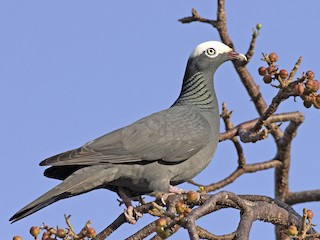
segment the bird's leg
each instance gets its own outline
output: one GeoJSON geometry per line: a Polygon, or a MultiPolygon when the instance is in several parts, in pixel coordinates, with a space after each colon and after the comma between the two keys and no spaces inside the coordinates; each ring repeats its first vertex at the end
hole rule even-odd
{"type": "Polygon", "coordinates": [[[168,192],[162,195],[161,200],[161,201],[165,206],[166,204],[166,202],[167,198],[171,195],[177,194],[188,193],[188,191],[186,190],[184,190],[180,188],[170,185],[168,192]]]}
{"type": "Polygon", "coordinates": [[[124,189],[122,187],[118,187],[118,194],[123,201],[127,208],[127,209],[124,210],[124,214],[127,222],[132,223],[130,224],[134,224],[137,222],[138,218],[140,218],[142,217],[142,213],[136,211],[132,205],[130,197],[129,198],[124,189]]]}

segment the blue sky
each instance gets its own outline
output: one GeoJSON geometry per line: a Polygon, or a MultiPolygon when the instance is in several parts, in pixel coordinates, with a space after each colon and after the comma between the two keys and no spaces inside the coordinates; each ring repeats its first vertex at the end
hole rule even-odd
{"type": "MultiPolygon", "coordinates": [[[[58,181],[43,177],[44,168],[37,165],[44,158],[79,146],[110,131],[129,124],[142,117],[170,106],[178,95],[187,59],[192,49],[199,43],[209,40],[220,40],[217,32],[208,25],[197,23],[183,25],[176,20],[190,15],[191,8],[195,7],[203,17],[216,18],[216,1],[193,1],[189,0],[169,1],[74,1],[17,1],[0,1],[0,79],[1,85],[0,104],[2,112],[0,128],[1,134],[0,143],[2,147],[1,201],[0,234],[3,239],[9,239],[17,234],[29,239],[29,228],[34,225],[48,224],[65,226],[63,214],[71,214],[74,227],[79,230],[89,218],[98,231],[108,225],[123,211],[123,207],[119,207],[114,193],[104,190],[94,191],[84,195],[58,202],[10,226],[8,219],[19,209],[58,183],[58,181]]],[[[299,74],[312,68],[318,79],[320,72],[318,40],[320,36],[318,14],[320,2],[316,0],[304,1],[269,1],[227,1],[228,29],[238,52],[247,52],[253,27],[259,22],[263,25],[254,57],[248,67],[254,78],[258,80],[265,100],[269,103],[277,91],[264,84],[256,71],[261,64],[261,53],[278,52],[280,67],[290,70],[300,55],[304,57],[299,74]]],[[[282,104],[278,112],[302,111],[306,118],[293,143],[290,188],[295,191],[319,188],[319,181],[315,180],[319,170],[319,110],[303,108],[300,100],[290,99],[282,104]]],[[[257,113],[230,63],[226,63],[215,74],[215,84],[219,102],[227,102],[228,108],[234,110],[233,120],[235,124],[257,117],[257,113]]],[[[207,184],[227,176],[236,166],[235,150],[230,142],[222,142],[212,162],[195,180],[207,184]]],[[[273,169],[259,173],[243,176],[225,189],[238,193],[273,195],[273,169]]],[[[218,235],[235,230],[238,220],[238,212],[234,210],[225,210],[202,219],[198,222],[218,235]]],[[[271,159],[275,153],[275,147],[271,139],[261,143],[244,145],[248,163],[271,159]]],[[[124,225],[109,239],[123,239],[155,218],[146,216],[135,225],[124,225]]],[[[263,228],[266,239],[272,239],[274,235],[272,224],[254,223],[250,239],[261,239],[260,234],[263,228]]],[[[313,208],[315,215],[315,224],[320,222],[319,203],[296,205],[298,212],[304,207],[313,208]]],[[[186,239],[187,233],[182,229],[171,239],[186,239]]],[[[195,189],[192,185],[183,184],[184,189],[195,189]]]]}

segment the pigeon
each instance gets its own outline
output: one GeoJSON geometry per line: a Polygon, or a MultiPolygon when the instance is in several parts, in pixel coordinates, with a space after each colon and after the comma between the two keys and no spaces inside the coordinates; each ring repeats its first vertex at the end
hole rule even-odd
{"type": "Polygon", "coordinates": [[[111,132],[91,141],[76,149],[70,150],[41,161],[40,166],[51,166],[43,172],[46,177],[62,180],[62,182],[20,210],[10,218],[10,221],[15,222],[57,201],[88,192],[95,189],[107,189],[118,193],[127,207],[125,214],[128,223],[136,223],[137,216],[131,203],[132,198],[146,194],[155,194],[160,192],[171,193],[181,193],[180,189],[174,186],[192,179],[200,173],[211,161],[216,150],[219,136],[220,120],[219,109],[213,82],[214,73],[221,64],[229,60],[246,61],[246,57],[233,51],[229,46],[217,41],[208,41],[198,45],[192,52],[187,63],[180,95],[170,108],[154,113],[127,126],[111,132]]]}

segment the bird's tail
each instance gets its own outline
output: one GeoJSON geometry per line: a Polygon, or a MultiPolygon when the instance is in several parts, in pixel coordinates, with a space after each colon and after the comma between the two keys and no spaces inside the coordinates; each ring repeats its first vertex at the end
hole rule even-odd
{"type": "Polygon", "coordinates": [[[114,178],[115,174],[115,170],[111,168],[104,168],[97,165],[83,168],[77,171],[64,180],[64,181],[55,187],[32,202],[20,210],[9,219],[13,223],[51,204],[62,199],[74,196],[90,191],[94,189],[100,188],[106,183],[111,182],[114,178]]]}
{"type": "Polygon", "coordinates": [[[63,194],[55,196],[56,195],[51,196],[52,194],[52,190],[51,190],[35,200],[20,210],[11,217],[9,221],[11,221],[11,223],[13,223],[35,212],[59,200],[67,197],[67,195],[63,195],[63,194]]]}

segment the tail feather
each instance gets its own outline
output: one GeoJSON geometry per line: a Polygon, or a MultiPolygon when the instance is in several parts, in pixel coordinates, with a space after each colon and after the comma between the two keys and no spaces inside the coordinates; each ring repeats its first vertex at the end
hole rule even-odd
{"type": "Polygon", "coordinates": [[[68,196],[64,194],[46,199],[47,200],[42,200],[42,198],[47,194],[44,194],[44,195],[37,199],[20,210],[10,218],[11,223],[13,223],[32,214],[49,205],[61,199],[65,198],[69,197],[68,196]]]}
{"type": "Polygon", "coordinates": [[[76,171],[68,177],[61,183],[29,204],[20,210],[10,218],[10,221],[15,222],[45,207],[53,203],[62,199],[78,195],[101,187],[107,183],[113,181],[117,170],[113,168],[107,168],[96,165],[97,166],[93,166],[82,168],[76,171]]]}

